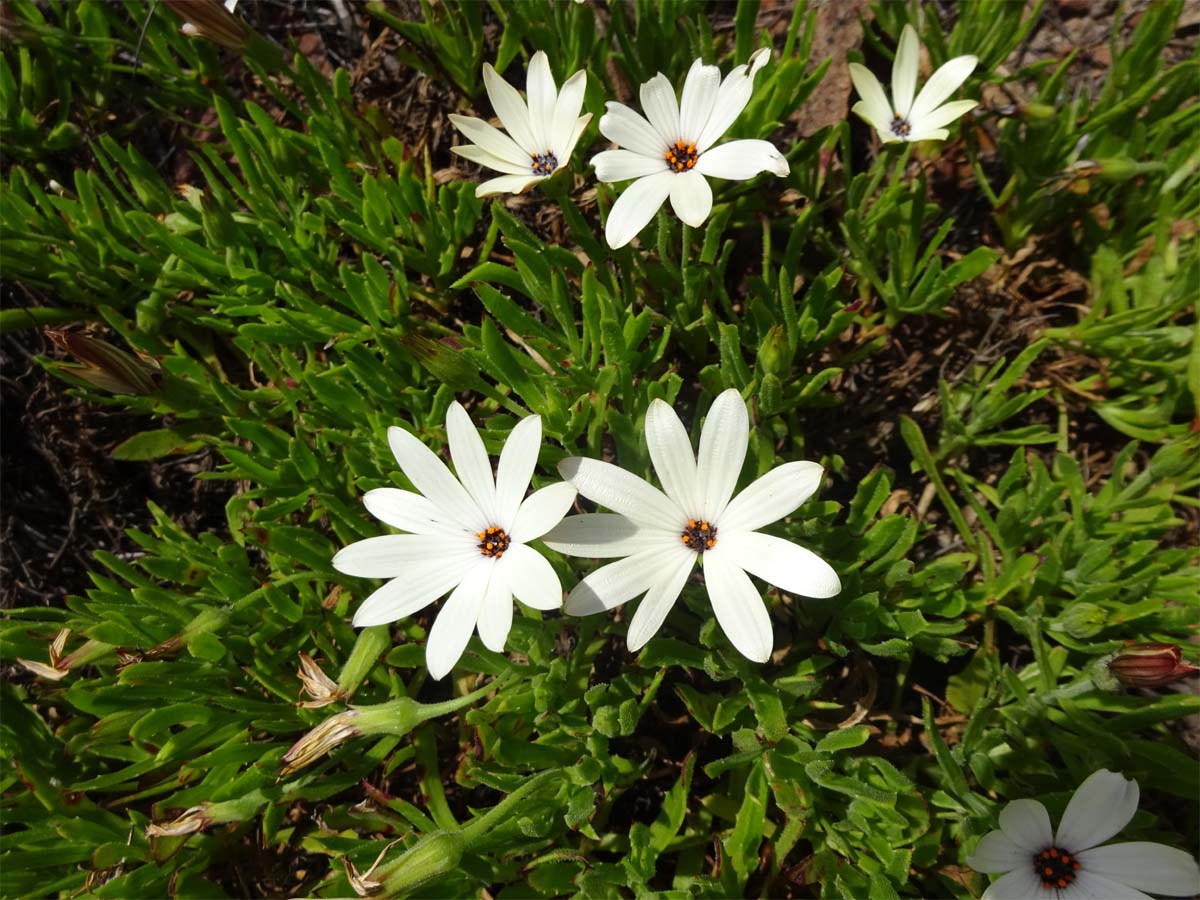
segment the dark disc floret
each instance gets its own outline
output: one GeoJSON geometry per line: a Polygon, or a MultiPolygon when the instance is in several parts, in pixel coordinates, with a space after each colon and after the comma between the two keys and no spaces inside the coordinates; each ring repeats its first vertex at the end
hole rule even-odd
{"type": "Polygon", "coordinates": [[[678,173],[686,172],[694,167],[698,158],[695,143],[685,142],[681,139],[676,141],[674,145],[668,148],[664,155],[670,169],[678,173]]]}
{"type": "Polygon", "coordinates": [[[555,154],[549,148],[542,154],[531,153],[532,166],[531,166],[533,174],[543,176],[552,174],[557,168],[559,163],[555,154]]]}
{"type": "Polygon", "coordinates": [[[480,540],[478,547],[482,556],[500,558],[510,545],[510,538],[502,528],[492,526],[484,531],[478,532],[477,536],[480,540]]]}
{"type": "Polygon", "coordinates": [[[894,135],[901,137],[907,137],[911,131],[911,126],[907,119],[903,118],[899,114],[895,114],[891,126],[891,130],[894,135]]]}
{"type": "Polygon", "coordinates": [[[1033,860],[1034,870],[1044,889],[1048,890],[1065,888],[1075,881],[1081,864],[1068,852],[1055,847],[1052,847],[1034,856],[1033,860]]]}
{"type": "Polygon", "coordinates": [[[689,521],[681,536],[682,543],[687,547],[698,553],[702,553],[715,546],[717,529],[707,521],[699,521],[694,519],[689,521]]]}

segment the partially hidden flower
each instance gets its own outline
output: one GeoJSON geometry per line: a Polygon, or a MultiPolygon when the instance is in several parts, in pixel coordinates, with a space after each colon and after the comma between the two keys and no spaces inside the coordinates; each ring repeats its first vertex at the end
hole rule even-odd
{"type": "Polygon", "coordinates": [[[661,72],[640,87],[640,97],[645,117],[618,102],[609,102],[599,124],[601,133],[622,148],[598,153],[591,161],[601,182],[617,182],[637,179],[619,197],[610,211],[605,230],[607,242],[614,249],[626,245],[648,223],[668,197],[677,216],[688,225],[699,226],[706,220],[712,208],[712,192],[705,176],[731,180],[746,180],[766,171],[782,177],[789,172],[788,163],[772,143],[762,140],[736,140],[714,147],[744,109],[750,98],[755,74],[770,59],[770,50],[764,47],[752,54],[748,63],[735,67],[722,82],[718,67],[705,65],[697,58],[687,75],[679,101],[671,83],[661,72]]]}
{"type": "Polygon", "coordinates": [[[861,99],[852,107],[852,111],[875,128],[883,142],[935,140],[944,140],[949,134],[945,127],[978,105],[977,101],[967,100],[944,103],[968,78],[978,63],[977,57],[970,55],[955,57],[939,67],[917,95],[916,90],[920,53],[917,35],[911,25],[906,25],[902,32],[892,68],[892,96],[890,102],[877,78],[865,67],[856,63],[849,64],[852,81],[861,99]]]}
{"type": "Polygon", "coordinates": [[[476,189],[477,198],[502,193],[521,193],[567,164],[584,129],[591,120],[591,113],[580,115],[586,84],[586,71],[580,70],[565,81],[560,90],[556,87],[545,52],[539,51],[532,56],[527,75],[526,91],[528,102],[486,62],[483,67],[484,85],[494,109],[507,134],[478,118],[450,114],[449,120],[472,144],[451,147],[452,152],[504,175],[482,182],[476,189]]]}
{"type": "Polygon", "coordinates": [[[584,496],[614,512],[570,516],[544,538],[546,545],[565,554],[592,557],[624,557],[589,574],[569,593],[564,610],[573,615],[585,615],[607,611],[645,593],[628,627],[627,642],[631,652],[640,649],[657,631],[680,594],[698,560],[702,565],[707,593],[720,626],[738,651],[755,662],[767,662],[773,649],[772,625],[765,603],[747,572],[788,592],[823,599],[840,593],[840,580],[830,565],[805,548],[757,530],[791,513],[820,487],[823,468],[807,461],[786,463],[767,473],[733,497],[749,441],[748,409],[737,390],[729,389],[716,398],[702,427],[698,456],[693,454],[688,432],[670,405],[655,399],[645,417],[645,433],[652,463],[664,490],[610,463],[574,457],[560,463],[559,473],[584,496]]]}
{"type": "Polygon", "coordinates": [[[1052,830],[1049,815],[1041,801],[1022,798],[1009,803],[999,814],[1000,829],[985,834],[966,863],[979,872],[1005,873],[984,892],[983,900],[1030,900],[1047,897],[1056,900],[1123,900],[1148,897],[1146,892],[1169,896],[1193,896],[1200,892],[1200,865],[1186,852],[1153,842],[1104,843],[1124,829],[1137,811],[1139,792],[1137,782],[1102,768],[1087,778],[1072,795],[1056,831],[1052,830]]]}
{"type": "Polygon", "coordinates": [[[540,417],[528,416],[515,426],[503,446],[495,478],[483,442],[463,407],[455,401],[447,411],[446,426],[450,452],[458,477],[414,435],[396,426],[388,430],[389,445],[403,472],[420,493],[392,488],[370,490],[363,499],[368,511],[386,524],[410,533],[372,537],[352,544],[337,553],[331,562],[338,571],[358,577],[391,579],[367,598],[354,615],[354,627],[385,624],[415,613],[451,591],[429,634],[425,660],[430,673],[439,680],[457,664],[475,628],[487,649],[502,653],[513,618],[512,597],[540,611],[560,608],[563,589],[553,569],[541,554],[527,545],[557,525],[574,502],[575,490],[567,483],[552,484],[525,497],[542,445],[540,417]]]}
{"type": "Polygon", "coordinates": [[[1145,643],[1129,642],[1108,662],[1108,671],[1120,683],[1129,687],[1156,687],[1168,684],[1200,671],[1198,667],[1182,662],[1182,652],[1180,646],[1163,643],[1145,643]]]}

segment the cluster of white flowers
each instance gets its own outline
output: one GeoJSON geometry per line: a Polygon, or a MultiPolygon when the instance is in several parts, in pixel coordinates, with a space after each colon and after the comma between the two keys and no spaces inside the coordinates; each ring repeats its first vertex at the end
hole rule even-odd
{"type": "MultiPolygon", "coordinates": [[[[606,241],[614,250],[628,244],[649,222],[668,197],[678,218],[693,227],[703,224],[712,209],[712,191],[707,179],[746,180],[766,171],[781,177],[788,175],[789,163],[774,145],[765,140],[736,140],[717,144],[749,103],[756,73],[770,60],[770,49],[762,48],[722,79],[718,67],[694,60],[678,98],[670,80],[660,72],[639,88],[644,116],[620,103],[610,100],[598,125],[602,134],[620,147],[599,153],[590,160],[601,183],[632,181],[613,205],[605,224],[606,241]]],[[[540,50],[531,57],[526,86],[527,100],[485,63],[484,86],[506,134],[478,118],[451,115],[451,123],[473,143],[452,148],[457,154],[503,174],[479,184],[477,197],[507,192],[520,193],[564,168],[592,115],[581,115],[587,73],[578,70],[557,90],[546,54],[540,50]]],[[[894,104],[889,102],[877,78],[861,65],[850,63],[851,78],[862,99],[852,110],[876,128],[883,142],[946,139],[945,126],[976,106],[976,101],[943,102],[960,87],[978,64],[974,56],[955,57],[937,70],[914,101],[920,54],[916,31],[905,25],[895,57],[892,78],[894,104]]]]}
{"type": "Polygon", "coordinates": [[[818,489],[823,469],[813,462],[786,463],[760,478],[733,498],[749,439],[748,409],[737,391],[729,390],[717,397],[704,422],[697,461],[682,422],[668,404],[655,400],[646,416],[646,435],[651,458],[666,493],[612,464],[578,458],[565,459],[558,469],[565,480],[526,495],[542,446],[540,417],[523,418],[506,439],[495,474],[481,438],[462,406],[454,402],[447,411],[446,430],[455,474],[408,430],[391,427],[388,440],[399,466],[418,493],[387,487],[367,492],[363,502],[374,517],[407,533],[368,538],[345,547],[332,560],[337,571],[360,577],[391,579],[367,598],[354,615],[354,626],[381,625],[418,612],[449,591],[450,596],[431,629],[426,650],[427,669],[439,680],[454,667],[476,629],[485,647],[501,653],[513,620],[513,597],[535,610],[555,610],[563,607],[563,588],[551,564],[528,543],[543,537],[547,546],[573,556],[625,558],[591,573],[572,590],[565,609],[576,616],[605,611],[647,593],[628,628],[629,649],[639,650],[659,628],[681,592],[698,558],[702,561],[707,590],[718,620],[734,647],[754,661],[766,662],[774,645],[768,612],[747,571],[793,594],[828,598],[841,591],[837,573],[809,550],[756,530],[791,513],[818,489]],[[614,512],[566,516],[578,493],[614,512]]]}

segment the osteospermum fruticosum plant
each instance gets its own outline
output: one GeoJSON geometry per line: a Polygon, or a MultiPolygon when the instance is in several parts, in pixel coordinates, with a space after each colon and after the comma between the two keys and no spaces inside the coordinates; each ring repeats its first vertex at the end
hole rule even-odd
{"type": "MultiPolygon", "coordinates": [[[[26,668],[0,681],[0,894],[5,896],[1045,897],[1195,894],[1196,748],[1185,728],[1200,702],[1178,679],[1195,679],[1195,283],[1199,276],[1193,62],[1180,0],[1161,0],[1132,16],[1094,14],[1112,63],[1084,65],[1027,3],[876,4],[861,50],[899,37],[889,94],[841,57],[824,60],[830,4],[420,4],[424,22],[397,21],[394,4],[348,5],[402,35],[386,91],[401,103],[365,91],[391,43],[328,78],[299,56],[257,55],[244,30],[180,37],[163,3],[6,3],[0,68],[0,252],[7,299],[38,305],[0,311],[7,359],[15,323],[105,322],[130,357],[85,360],[109,373],[66,372],[89,403],[123,407],[148,423],[114,450],[123,473],[143,464],[181,480],[197,463],[171,459],[212,449],[205,497],[226,502],[224,520],[200,535],[186,523],[210,520],[168,489],[128,544],[105,541],[85,593],[0,616],[2,661],[26,668]],[[481,186],[435,169],[443,144],[404,103],[413,97],[473,96],[485,58],[515,84],[490,72],[466,153],[501,177],[481,186]],[[588,138],[581,77],[598,102],[649,79],[638,113],[610,106],[596,176],[630,183],[609,218],[588,167],[543,187],[588,138]],[[519,528],[533,466],[562,470],[587,491],[579,510],[542,537],[578,532],[569,559],[532,536],[562,515],[574,485],[563,484],[539,527],[519,528]],[[356,500],[386,476],[369,448],[379,441],[380,409],[404,423],[396,442],[408,483],[369,493],[368,508],[404,532],[356,544],[374,531],[356,500]],[[744,159],[753,171],[787,172],[789,191],[770,202],[742,183],[709,214],[711,178],[744,159]],[[1003,81],[1013,100],[979,118],[965,142],[949,126],[978,96],[955,97],[976,55],[980,83],[1003,81]],[[921,159],[860,145],[863,128],[838,105],[846,78],[855,77],[858,109],[884,141],[944,140],[921,159]],[[164,113],[181,123],[206,117],[214,140],[195,141],[192,166],[142,124],[164,113]],[[743,156],[720,141],[740,112],[746,135],[776,128],[771,143],[743,156]],[[959,55],[919,92],[919,36],[937,59],[959,55]],[[643,416],[654,485],[605,466],[641,464],[643,416]],[[923,382],[932,356],[949,384],[939,393],[923,382]]],[[[12,502],[26,479],[5,479],[5,532],[51,523],[56,503],[12,502]]],[[[15,590],[50,557],[34,553],[6,572],[15,590]]],[[[22,420],[32,438],[55,403],[22,420]]],[[[28,376],[3,379],[6,409],[28,376]]],[[[91,407],[70,407],[83,438],[91,407]]],[[[256,26],[280,19],[240,5],[256,26]]]]}
{"type": "Polygon", "coordinates": [[[902,32],[892,68],[892,96],[890,102],[878,80],[867,68],[857,63],[849,63],[849,69],[855,88],[861,99],[852,107],[852,111],[873,126],[883,143],[943,140],[950,136],[946,126],[977,106],[978,101],[968,100],[945,102],[966,80],[978,64],[976,56],[964,55],[951,59],[938,68],[918,94],[916,90],[920,58],[920,48],[916,31],[907,24],[902,32]]]}
{"type": "Polygon", "coordinates": [[[800,597],[829,598],[841,591],[840,579],[831,566],[811,551],[789,541],[758,531],[794,511],[820,487],[823,468],[809,461],[789,462],[771,470],[734,497],[750,437],[747,407],[737,390],[730,389],[717,396],[704,421],[697,454],[693,452],[687,430],[673,409],[660,399],[651,403],[645,418],[645,438],[662,490],[611,463],[574,456],[559,465],[560,475],[584,496],[614,512],[570,516],[544,537],[546,545],[567,555],[591,557],[622,557],[585,576],[570,592],[564,609],[572,615],[589,615],[609,611],[644,593],[630,624],[626,640],[631,651],[639,650],[653,637],[676,602],[698,561],[703,567],[705,585],[716,619],[736,650],[759,664],[768,661],[775,641],[767,608],[747,572],[800,597]]]}
{"type": "Polygon", "coordinates": [[[568,78],[560,89],[556,87],[546,53],[539,51],[532,56],[528,70],[525,99],[486,62],[483,68],[484,84],[495,111],[508,134],[477,118],[450,114],[450,122],[473,143],[451,147],[453,152],[485,167],[505,174],[483,182],[476,189],[477,198],[502,193],[520,194],[568,165],[575,147],[591,118],[591,113],[580,115],[586,84],[586,71],[578,71],[568,78]]]}
{"type": "Polygon", "coordinates": [[[528,545],[559,523],[575,499],[575,489],[567,483],[552,484],[525,497],[541,450],[541,419],[530,415],[515,426],[502,448],[495,476],[483,442],[464,408],[455,401],[447,411],[446,430],[457,477],[414,435],[398,426],[388,429],[388,442],[401,469],[419,493],[393,488],[380,488],[366,493],[363,503],[376,519],[409,533],[368,538],[343,548],[333,559],[334,568],[349,575],[392,579],[372,593],[354,613],[356,628],[387,623],[418,612],[450,590],[450,596],[429,633],[425,662],[431,674],[439,680],[455,666],[475,629],[486,647],[502,653],[513,620],[513,597],[535,609],[559,609],[563,594],[558,576],[543,556],[528,545]]]}
{"type": "Polygon", "coordinates": [[[1003,875],[989,886],[982,900],[1026,900],[1043,896],[1064,900],[1138,900],[1152,894],[1187,898],[1200,894],[1200,867],[1190,854],[1158,843],[1143,841],[1105,844],[1127,826],[1137,811],[1140,793],[1137,781],[1107,770],[1099,770],[1087,778],[1073,794],[1055,831],[1045,806],[1036,799],[1018,799],[1007,804],[999,814],[1000,829],[984,835],[966,862],[978,871],[1003,875]]]}
{"type": "Polygon", "coordinates": [[[755,52],[747,63],[735,67],[722,81],[718,67],[706,65],[698,58],[690,68],[678,100],[670,81],[662,72],[641,86],[640,97],[644,116],[615,101],[609,101],[599,126],[602,134],[621,148],[600,153],[591,159],[599,182],[633,181],[614,202],[604,228],[608,246],[618,249],[634,239],[668,198],[678,218],[696,228],[706,221],[712,208],[712,191],[706,177],[744,181],[766,171],[784,177],[790,168],[781,153],[769,141],[745,139],[716,144],[749,103],[756,73],[769,61],[771,50],[763,48],[755,52]]]}

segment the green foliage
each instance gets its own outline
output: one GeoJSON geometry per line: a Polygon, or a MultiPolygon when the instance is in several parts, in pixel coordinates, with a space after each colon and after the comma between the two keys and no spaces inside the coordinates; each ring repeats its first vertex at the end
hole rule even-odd
{"type": "MultiPolygon", "coordinates": [[[[62,136],[100,113],[131,72],[109,54],[94,64],[69,50],[127,51],[146,8],[82,3],[43,11],[11,4],[36,39],[6,49],[0,84],[9,165],[0,199],[5,271],[45,305],[4,312],[5,331],[63,320],[102,322],[162,367],[153,392],[138,396],[81,395],[145,415],[145,429],[112,450],[117,459],[146,460],[210,446],[222,462],[202,477],[231,482],[224,529],[193,536],[157,507],[133,554],[98,553],[92,589],[58,607],[11,610],[0,624],[0,658],[25,660],[43,677],[4,683],[0,747],[5,895],[222,896],[230,854],[255,846],[308,873],[279,892],[345,897],[357,888],[457,898],[500,886],[502,896],[979,896],[986,880],[957,868],[1006,800],[1033,795],[1058,803],[1094,768],[1119,768],[1151,791],[1194,798],[1196,767],[1171,723],[1198,710],[1191,694],[1103,694],[1091,678],[1103,657],[1129,638],[1184,643],[1197,624],[1197,554],[1181,536],[1194,521],[1200,454],[1192,429],[1200,383],[1194,310],[1196,213],[1194,59],[1168,68],[1158,61],[1180,4],[1155,4],[1117,55],[1098,98],[1069,94],[1065,68],[1020,71],[1056,116],[980,114],[999,139],[986,164],[1006,182],[994,193],[973,135],[967,155],[1008,249],[1046,235],[1071,243],[1092,279],[1076,321],[1060,320],[1006,357],[944,378],[931,422],[888,408],[879,424],[898,433],[892,466],[853,468],[864,454],[842,434],[806,436],[848,399],[842,382],[907,325],[945,316],[968,284],[1002,258],[943,212],[924,162],[887,147],[865,163],[856,129],[840,124],[783,148],[793,167],[786,181],[716,182],[712,217],[696,230],[661,212],[635,246],[612,251],[599,238],[614,192],[579,190],[567,175],[543,182],[529,203],[558,210],[556,243],[526,205],[475,199],[473,183],[437,178],[433,150],[418,151],[357,98],[344,70],[327,79],[301,58],[249,100],[221,81],[213,47],[178,36],[174,19],[150,16],[141,59],[148,109],[213,108],[213,134],[185,145],[198,173],[187,186],[169,184],[126,127],[97,124],[94,137],[62,136]],[[830,601],[766,592],[777,650],[765,667],[738,656],[716,625],[702,586],[691,583],[660,631],[635,657],[623,649],[628,615],[574,619],[520,608],[503,655],[473,641],[449,683],[430,683],[423,665],[428,616],[354,633],[349,619],[376,583],[337,575],[329,561],[340,546],[381,532],[359,503],[368,489],[409,486],[387,451],[386,428],[401,421],[440,453],[448,404],[463,398],[493,454],[521,416],[540,414],[545,438],[534,486],[552,483],[557,460],[582,453],[652,475],[641,426],[652,400],[672,402],[695,434],[712,397],[732,386],[752,405],[752,437],[741,486],[778,464],[830,447],[827,489],[770,530],[832,561],[844,590],[830,601]],[[1134,439],[1097,473],[1068,425],[1072,411],[1134,439]],[[1085,359],[1097,374],[1047,386],[1041,366],[1055,351],[1085,359]],[[47,189],[42,155],[72,148],[89,154],[59,190],[47,189]],[[1075,168],[1085,132],[1087,154],[1108,168],[1075,168]]],[[[590,5],[424,3],[424,22],[402,22],[382,3],[370,12],[404,36],[400,61],[457,91],[456,107],[488,117],[481,62],[516,71],[535,49],[553,51],[555,76],[589,69],[588,109],[661,69],[677,83],[695,55],[729,68],[765,42],[757,3],[742,0],[720,32],[697,1],[610,5],[603,33],[590,5]]],[[[775,136],[821,83],[829,67],[810,57],[817,17],[800,4],[733,135],[775,136]]],[[[1018,3],[967,4],[947,35],[928,8],[923,36],[935,63],[969,50],[982,58],[971,85],[987,82],[1034,24],[1018,3]]],[[[878,23],[894,39],[912,9],[884,3],[878,23]]],[[[591,565],[547,554],[567,585],[591,565]]],[[[573,170],[604,144],[585,134],[573,170]]],[[[1153,836],[1151,817],[1139,816],[1128,833],[1153,836]]]]}

